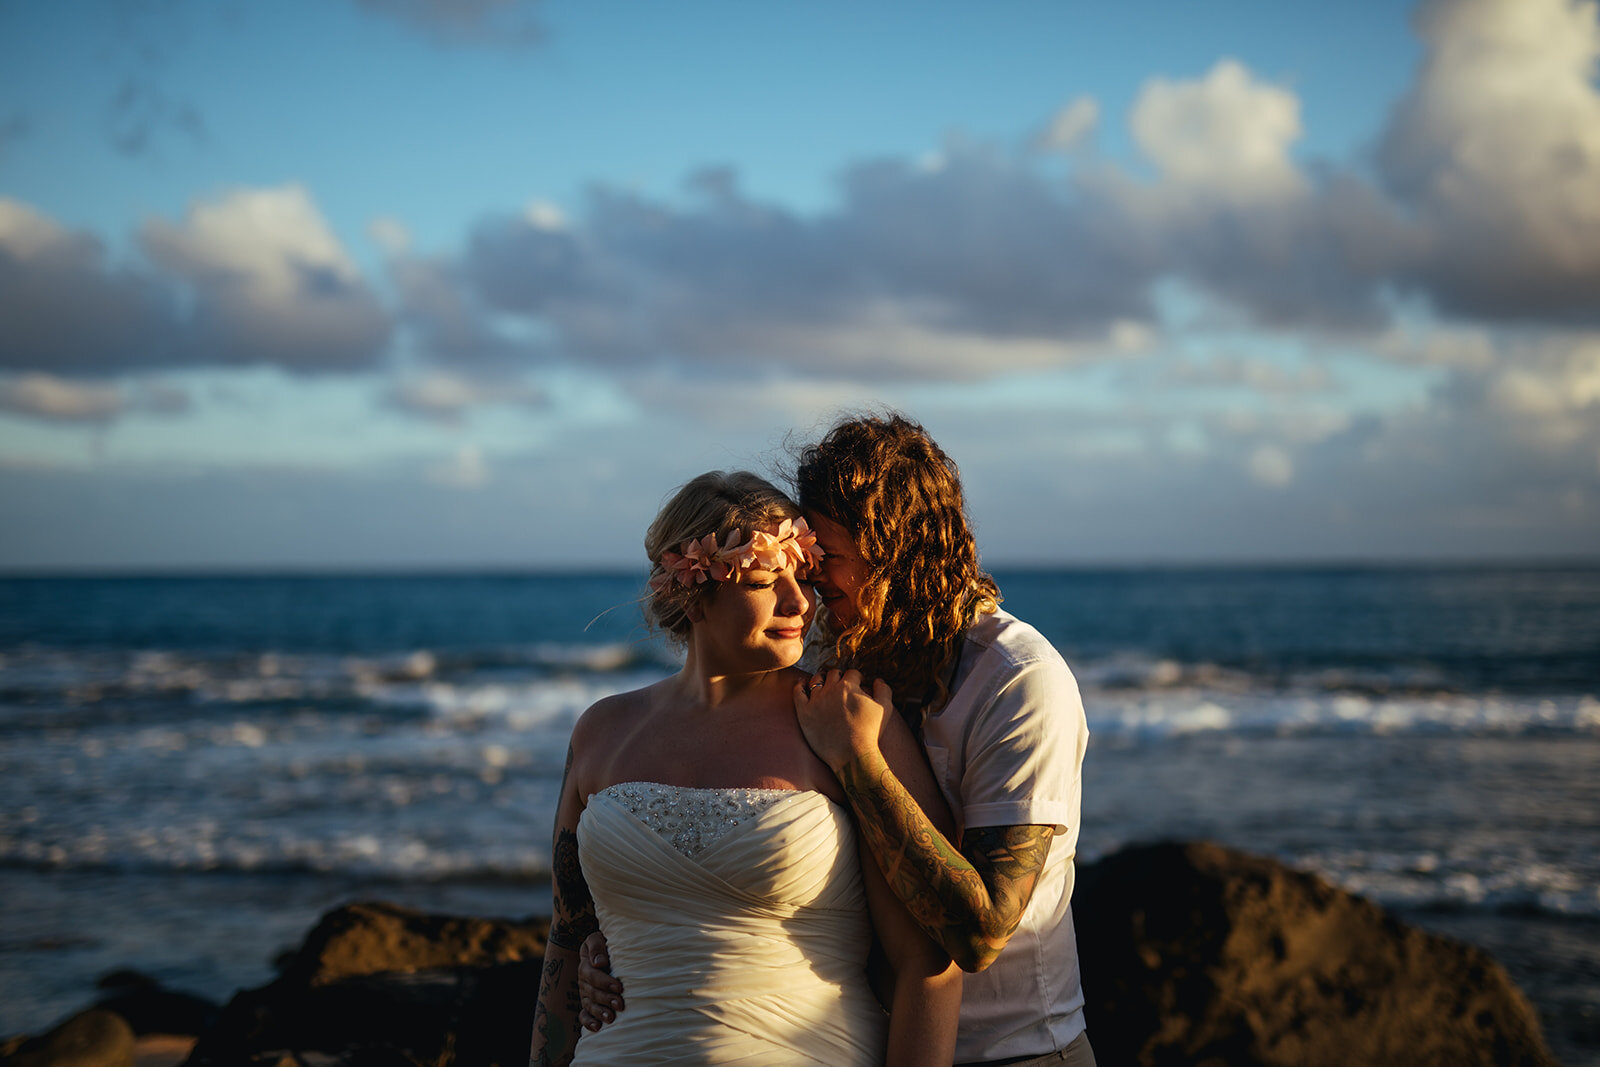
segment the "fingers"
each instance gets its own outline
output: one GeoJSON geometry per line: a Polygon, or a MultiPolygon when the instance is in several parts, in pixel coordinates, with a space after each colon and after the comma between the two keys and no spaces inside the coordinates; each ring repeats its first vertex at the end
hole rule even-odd
{"type": "Polygon", "coordinates": [[[827,671],[814,674],[809,680],[808,687],[812,690],[825,687],[831,687],[841,683],[847,688],[852,687],[860,688],[862,683],[862,675],[858,670],[850,669],[842,672],[835,668],[827,671]]]}
{"type": "Polygon", "coordinates": [[[587,964],[593,961],[593,965],[605,970],[609,970],[609,960],[606,941],[602,932],[597,929],[585,938],[580,948],[580,958],[581,964],[587,964]]]}
{"type": "Polygon", "coordinates": [[[592,1032],[597,1032],[604,1026],[615,1021],[616,1016],[614,1010],[602,1004],[598,1004],[587,998],[582,998],[579,1016],[579,1023],[586,1029],[592,1032]]]}
{"type": "Polygon", "coordinates": [[[591,1032],[596,1032],[616,1019],[616,1012],[624,1010],[621,983],[607,973],[603,968],[609,967],[609,955],[603,950],[593,953],[584,953],[580,959],[579,972],[580,1010],[578,1020],[580,1025],[591,1032]]]}
{"type": "Polygon", "coordinates": [[[872,690],[873,700],[887,708],[892,706],[892,689],[882,678],[874,679],[872,690]]]}

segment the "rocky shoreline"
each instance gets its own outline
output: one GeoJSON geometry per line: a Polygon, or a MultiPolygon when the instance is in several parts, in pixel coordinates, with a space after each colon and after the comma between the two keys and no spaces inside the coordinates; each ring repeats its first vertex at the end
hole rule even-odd
{"type": "MultiPolygon", "coordinates": [[[[1088,1000],[1086,1012],[1099,1061],[1107,1065],[1426,1065],[1554,1065],[1533,1009],[1499,964],[1481,950],[1404,924],[1371,902],[1269,859],[1207,843],[1136,845],[1080,869],[1074,904],[1088,1000]]],[[[266,986],[238,993],[224,1006],[162,989],[130,972],[107,976],[101,1000],[45,1035],[15,1037],[0,1045],[5,1067],[379,1067],[387,1064],[480,1067],[525,1064],[547,922],[438,916],[379,902],[349,904],[326,914],[266,986]]]]}

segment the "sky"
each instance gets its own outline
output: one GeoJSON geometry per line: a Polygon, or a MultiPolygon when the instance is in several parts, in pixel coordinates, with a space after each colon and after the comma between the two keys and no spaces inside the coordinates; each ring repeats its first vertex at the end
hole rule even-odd
{"type": "Polygon", "coordinates": [[[1593,559],[1600,555],[1600,17],[1593,0],[1436,0],[1318,5],[1251,0],[882,4],[484,0],[0,0],[0,571],[640,567],[642,531],[671,489],[708,468],[784,473],[793,448],[855,411],[897,409],[923,423],[960,466],[985,562],[995,566],[1593,559]]]}

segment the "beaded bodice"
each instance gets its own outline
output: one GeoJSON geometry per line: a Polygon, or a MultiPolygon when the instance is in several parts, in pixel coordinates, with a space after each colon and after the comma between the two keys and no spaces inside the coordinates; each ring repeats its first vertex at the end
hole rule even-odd
{"type": "Polygon", "coordinates": [[[717,841],[742,822],[763,812],[782,800],[798,795],[795,790],[748,788],[714,788],[684,787],[651,782],[622,782],[599,791],[616,799],[637,819],[655,831],[683,855],[693,857],[717,841]]]}

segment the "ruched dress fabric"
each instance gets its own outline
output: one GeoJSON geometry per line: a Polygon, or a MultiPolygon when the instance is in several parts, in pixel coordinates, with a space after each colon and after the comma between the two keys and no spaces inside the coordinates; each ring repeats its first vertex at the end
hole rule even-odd
{"type": "Polygon", "coordinates": [[[864,1066],[882,1063],[888,1022],[867,984],[864,967],[871,940],[852,824],[847,813],[819,792],[805,791],[691,789],[649,783],[621,783],[592,795],[577,827],[581,863],[610,949],[612,973],[623,982],[627,1009],[599,1033],[581,1035],[574,1064],[724,1064],[864,1066]]]}

